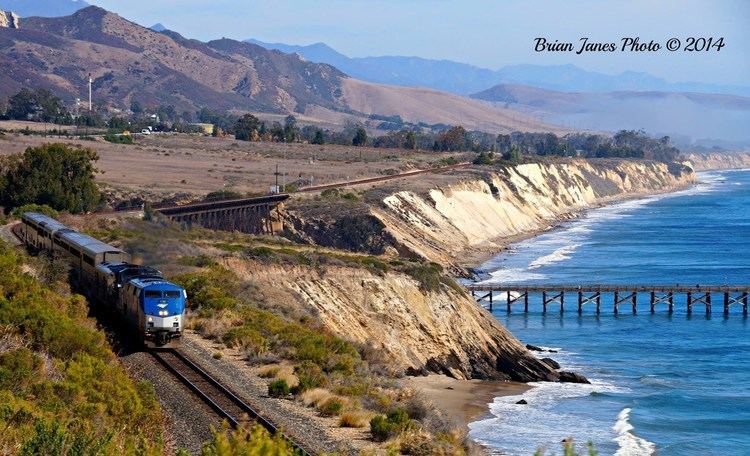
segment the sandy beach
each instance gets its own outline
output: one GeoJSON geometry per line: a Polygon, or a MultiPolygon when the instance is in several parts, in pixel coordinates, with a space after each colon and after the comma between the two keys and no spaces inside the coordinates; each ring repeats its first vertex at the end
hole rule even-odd
{"type": "Polygon", "coordinates": [[[428,376],[416,377],[409,377],[404,379],[404,385],[419,391],[423,396],[443,411],[460,426],[467,428],[469,423],[473,422],[489,413],[488,405],[497,397],[523,394],[532,387],[522,383],[479,380],[458,380],[443,375],[433,374],[428,376]]]}

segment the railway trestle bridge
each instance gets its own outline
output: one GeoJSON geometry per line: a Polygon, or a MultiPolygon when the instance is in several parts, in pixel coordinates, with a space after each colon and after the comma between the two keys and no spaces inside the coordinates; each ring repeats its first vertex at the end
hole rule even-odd
{"type": "Polygon", "coordinates": [[[155,208],[155,211],[176,222],[188,225],[199,225],[209,229],[228,231],[238,231],[253,234],[276,234],[283,228],[277,210],[282,203],[289,198],[289,194],[276,194],[260,197],[228,200],[206,201],[178,206],[155,208]]]}
{"type": "Polygon", "coordinates": [[[497,304],[505,304],[508,314],[516,306],[522,306],[524,312],[529,313],[529,296],[533,294],[539,295],[543,314],[552,306],[559,307],[560,314],[566,311],[566,305],[573,305],[578,313],[583,313],[585,307],[594,305],[596,314],[600,314],[604,300],[611,305],[615,315],[621,313],[623,308],[628,309],[635,315],[638,311],[639,296],[647,298],[648,308],[652,314],[656,312],[657,306],[666,306],[670,314],[675,311],[676,306],[684,306],[688,315],[692,314],[694,306],[703,307],[707,316],[712,314],[713,299],[718,298],[724,314],[728,315],[732,306],[739,306],[746,317],[748,313],[748,300],[750,296],[750,286],[707,285],[686,286],[674,285],[670,286],[656,285],[586,285],[575,286],[565,285],[521,285],[473,284],[466,287],[477,302],[486,306],[491,312],[497,304]]]}

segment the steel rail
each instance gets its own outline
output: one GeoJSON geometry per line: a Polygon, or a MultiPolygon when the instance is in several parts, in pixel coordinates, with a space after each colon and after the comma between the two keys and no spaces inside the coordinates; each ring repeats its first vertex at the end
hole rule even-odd
{"type": "Polygon", "coordinates": [[[173,349],[153,349],[149,351],[154,358],[206,403],[221,417],[228,420],[232,427],[237,428],[240,424],[240,417],[233,416],[231,412],[227,411],[198,386],[164,358],[161,353],[168,353],[178,360],[191,371],[197,374],[204,380],[210,384],[253,420],[262,426],[273,435],[281,435],[293,448],[298,455],[307,456],[311,454],[300,445],[283,433],[272,423],[261,415],[216,379],[177,350],[173,349]]]}

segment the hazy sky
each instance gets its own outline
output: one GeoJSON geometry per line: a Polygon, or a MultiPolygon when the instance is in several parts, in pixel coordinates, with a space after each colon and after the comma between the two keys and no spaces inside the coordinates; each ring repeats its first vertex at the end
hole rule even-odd
{"type": "Polygon", "coordinates": [[[572,63],[587,69],[607,73],[617,73],[628,70],[648,72],[672,81],[694,81],[750,85],[750,0],[617,1],[585,0],[576,1],[484,0],[331,0],[259,1],[247,0],[87,0],[146,26],[158,22],[188,37],[204,40],[226,37],[238,39],[255,38],[265,41],[304,44],[322,41],[348,56],[404,55],[453,60],[495,69],[512,63],[557,64],[572,63]],[[719,52],[701,52],[613,53],[577,55],[570,53],[535,53],[532,40],[537,37],[576,42],[584,36],[596,41],[619,43],[620,37],[640,37],[642,41],[656,40],[664,44],[670,37],[724,37],[725,47],[719,52]]]}

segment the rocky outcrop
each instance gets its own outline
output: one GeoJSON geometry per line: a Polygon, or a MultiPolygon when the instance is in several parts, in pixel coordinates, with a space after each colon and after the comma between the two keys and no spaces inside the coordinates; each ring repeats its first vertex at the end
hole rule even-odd
{"type": "Polygon", "coordinates": [[[392,271],[379,275],[362,268],[327,266],[323,269],[303,266],[286,267],[270,265],[233,257],[225,260],[229,268],[256,284],[260,290],[272,290],[275,294],[267,298],[277,303],[294,301],[299,306],[312,311],[327,329],[354,342],[368,346],[400,374],[419,375],[434,371],[459,379],[475,378],[522,381],[559,380],[559,374],[548,365],[535,357],[506,329],[490,314],[459,289],[444,285],[438,291],[424,292],[416,280],[404,274],[392,271]]]}
{"type": "Polygon", "coordinates": [[[20,28],[20,18],[16,13],[9,11],[4,11],[0,10],[0,28],[9,28],[16,29],[20,28]]]}
{"type": "Polygon", "coordinates": [[[694,172],[685,164],[671,164],[643,161],[603,161],[597,162],[575,160],[565,163],[543,163],[524,164],[490,171],[481,171],[462,180],[421,193],[404,190],[395,192],[383,198],[383,205],[373,210],[401,246],[422,257],[444,264],[463,263],[471,251],[496,252],[513,236],[528,234],[549,228],[557,220],[614,199],[667,191],[689,184],[694,180],[694,172]]]}

